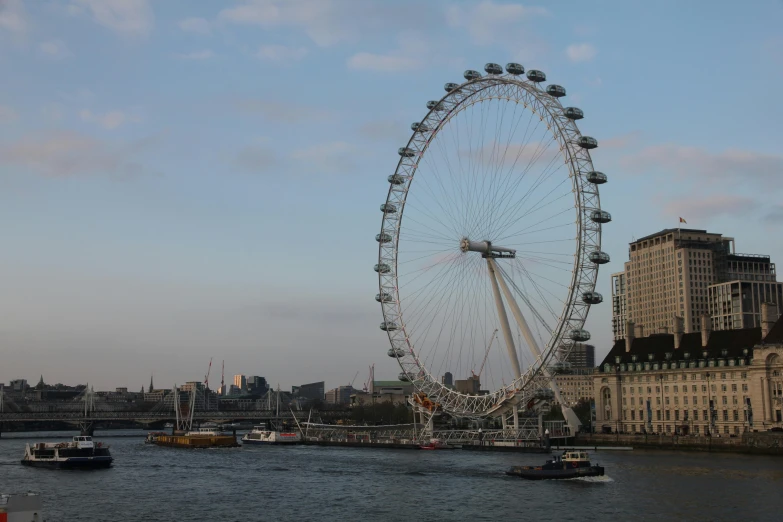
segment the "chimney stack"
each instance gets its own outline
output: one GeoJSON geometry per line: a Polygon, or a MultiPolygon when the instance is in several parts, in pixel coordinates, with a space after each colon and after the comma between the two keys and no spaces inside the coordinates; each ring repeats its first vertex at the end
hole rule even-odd
{"type": "Polygon", "coordinates": [[[626,352],[630,352],[631,348],[634,338],[634,322],[630,321],[626,321],[626,334],[625,338],[626,346],[626,352]]]}
{"type": "Polygon", "coordinates": [[[705,348],[707,347],[709,339],[712,329],[711,318],[709,314],[703,314],[701,317],[701,327],[702,347],[705,348]]]}
{"type": "Polygon", "coordinates": [[[778,317],[777,306],[775,303],[761,303],[761,337],[763,342],[772,328],[778,317]]]}
{"type": "Polygon", "coordinates": [[[640,338],[644,337],[644,325],[635,325],[635,337],[640,338]]]}
{"type": "Polygon", "coordinates": [[[682,339],[684,332],[684,318],[676,315],[674,317],[673,335],[674,333],[674,346],[675,350],[679,349],[681,344],[682,339]]]}

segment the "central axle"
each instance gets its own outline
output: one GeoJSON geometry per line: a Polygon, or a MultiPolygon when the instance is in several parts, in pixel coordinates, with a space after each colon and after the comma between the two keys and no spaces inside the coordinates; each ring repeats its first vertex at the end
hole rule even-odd
{"type": "Polygon", "coordinates": [[[516,250],[508,248],[495,246],[489,241],[472,241],[467,238],[463,238],[460,242],[460,248],[462,252],[469,252],[469,251],[481,253],[483,258],[515,258],[516,254],[516,250]]]}

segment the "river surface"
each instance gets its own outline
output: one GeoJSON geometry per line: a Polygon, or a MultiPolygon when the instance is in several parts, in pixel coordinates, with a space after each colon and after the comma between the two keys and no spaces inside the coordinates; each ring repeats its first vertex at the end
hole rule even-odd
{"type": "Polygon", "coordinates": [[[527,481],[502,474],[511,465],[544,463],[545,455],[535,454],[360,449],[306,446],[257,446],[232,449],[184,450],[145,445],[140,437],[104,438],[98,433],[95,438],[110,444],[116,462],[111,469],[92,471],[58,471],[20,466],[25,442],[59,440],[43,434],[4,433],[0,441],[0,492],[41,492],[46,521],[207,521],[226,522],[335,520],[340,522],[363,521],[496,521],[537,520],[576,521],[633,520],[668,521],[783,521],[783,458],[775,457],[652,451],[591,451],[592,461],[606,466],[606,477],[560,481],[527,481]]]}

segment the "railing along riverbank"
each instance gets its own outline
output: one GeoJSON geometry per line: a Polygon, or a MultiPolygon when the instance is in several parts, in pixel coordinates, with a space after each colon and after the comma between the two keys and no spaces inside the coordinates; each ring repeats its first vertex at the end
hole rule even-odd
{"type": "Polygon", "coordinates": [[[589,447],[614,446],[630,446],[636,449],[654,449],[688,451],[728,452],[754,454],[783,455],[783,432],[751,432],[735,437],[724,435],[712,437],[702,436],[682,436],[667,434],[646,434],[638,435],[616,434],[578,434],[574,440],[574,445],[589,447]]]}

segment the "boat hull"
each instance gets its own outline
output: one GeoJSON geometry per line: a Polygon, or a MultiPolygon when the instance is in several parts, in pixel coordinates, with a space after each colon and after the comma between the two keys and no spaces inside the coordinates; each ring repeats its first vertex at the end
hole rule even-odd
{"type": "Polygon", "coordinates": [[[199,436],[195,436],[183,435],[179,436],[175,435],[159,435],[153,440],[147,442],[160,446],[182,448],[193,448],[234,447],[240,446],[237,441],[235,436],[231,435],[199,436]]]}
{"type": "Polygon", "coordinates": [[[285,440],[277,441],[270,441],[250,439],[244,439],[243,437],[242,442],[243,444],[252,445],[295,445],[301,442],[297,440],[289,441],[285,440]]]}
{"type": "Polygon", "coordinates": [[[585,477],[604,476],[604,469],[602,466],[587,466],[583,467],[546,470],[542,469],[538,470],[532,468],[518,467],[511,468],[510,470],[506,471],[506,475],[519,477],[530,480],[546,480],[569,479],[585,477]]]}
{"type": "Polygon", "coordinates": [[[32,467],[55,469],[105,469],[111,467],[113,461],[113,457],[76,457],[63,460],[35,460],[23,459],[20,464],[32,467]]]}

